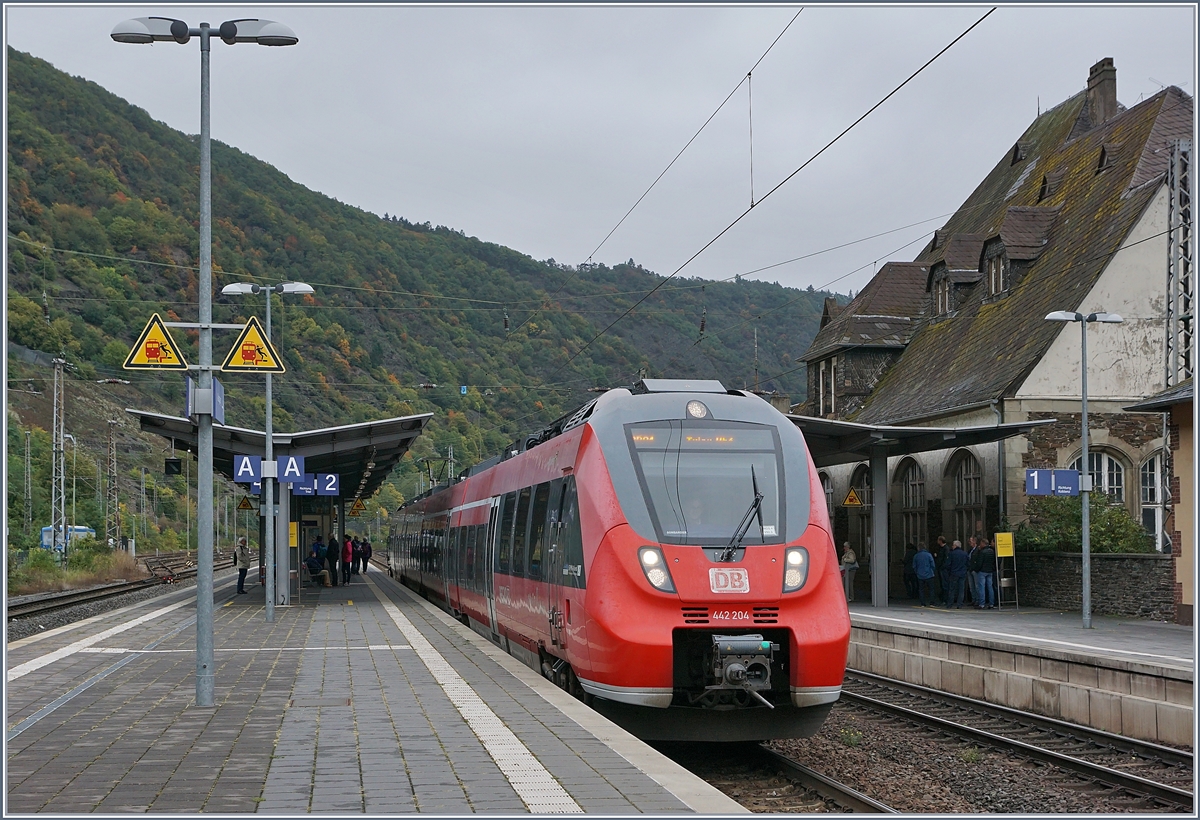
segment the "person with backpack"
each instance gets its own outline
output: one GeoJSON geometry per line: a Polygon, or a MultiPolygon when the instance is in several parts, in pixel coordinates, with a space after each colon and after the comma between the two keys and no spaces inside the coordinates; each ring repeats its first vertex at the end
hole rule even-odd
{"type": "Polygon", "coordinates": [[[360,567],[362,562],[362,546],[357,536],[351,540],[352,550],[352,573],[357,575],[360,571],[360,567]]]}

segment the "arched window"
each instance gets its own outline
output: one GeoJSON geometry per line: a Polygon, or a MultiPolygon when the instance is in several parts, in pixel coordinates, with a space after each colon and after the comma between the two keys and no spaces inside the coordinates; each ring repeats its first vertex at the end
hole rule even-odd
{"type": "MultiPolygon", "coordinates": [[[[1106,452],[1094,452],[1089,452],[1089,472],[1091,476],[1093,491],[1106,493],[1114,501],[1121,502],[1125,501],[1124,488],[1124,469],[1120,462],[1106,452]]],[[[1082,472],[1082,456],[1071,464],[1070,469],[1082,472]]]]}
{"type": "Polygon", "coordinates": [[[871,518],[872,514],[872,492],[870,471],[867,465],[860,465],[852,474],[851,485],[863,506],[849,508],[850,541],[857,552],[860,568],[865,567],[869,562],[872,538],[871,518]]]}
{"type": "Polygon", "coordinates": [[[1154,537],[1156,549],[1162,551],[1170,546],[1163,528],[1164,502],[1162,452],[1152,455],[1140,468],[1140,495],[1142,522],[1147,532],[1154,537]]]}
{"type": "Polygon", "coordinates": [[[983,500],[982,475],[979,463],[970,452],[963,452],[954,465],[955,525],[955,538],[964,542],[968,537],[983,534],[983,500]]]}
{"type": "Polygon", "coordinates": [[[926,543],[926,502],[923,470],[917,461],[909,459],[902,464],[897,477],[900,493],[900,509],[903,543],[917,545],[926,543]]]}
{"type": "Polygon", "coordinates": [[[827,510],[832,522],[834,512],[834,505],[832,481],[827,473],[821,472],[819,477],[824,493],[827,510]]]}

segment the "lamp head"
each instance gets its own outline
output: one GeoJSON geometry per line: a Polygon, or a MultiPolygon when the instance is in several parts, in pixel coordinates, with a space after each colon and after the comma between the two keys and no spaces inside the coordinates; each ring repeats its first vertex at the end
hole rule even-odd
{"type": "Polygon", "coordinates": [[[1054,311],[1046,316],[1045,319],[1049,321],[1080,321],[1083,317],[1074,312],[1066,311],[1054,311]]]}
{"type": "Polygon", "coordinates": [[[232,283],[223,287],[221,291],[222,295],[241,295],[255,293],[258,286],[250,283],[232,283]]]}
{"type": "Polygon", "coordinates": [[[1122,323],[1123,319],[1120,315],[1112,313],[1102,312],[1096,312],[1087,317],[1087,321],[1092,321],[1104,323],[1122,323]]]}
{"type": "Polygon", "coordinates": [[[255,43],[266,46],[290,46],[298,43],[298,38],[290,28],[274,21],[251,18],[228,21],[221,24],[219,31],[222,40],[227,44],[232,45],[236,43],[255,43]]]}
{"type": "Polygon", "coordinates": [[[140,17],[124,21],[115,26],[110,35],[114,41],[122,43],[147,44],[156,41],[174,41],[182,43],[188,42],[190,31],[186,23],[172,18],[156,17],[140,17]]]}
{"type": "Polygon", "coordinates": [[[314,289],[308,284],[300,282],[284,282],[274,287],[279,293],[309,294],[314,293],[314,289]]]}

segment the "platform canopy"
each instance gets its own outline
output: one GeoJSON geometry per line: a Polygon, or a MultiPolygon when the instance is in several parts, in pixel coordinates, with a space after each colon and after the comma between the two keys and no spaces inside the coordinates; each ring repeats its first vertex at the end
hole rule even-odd
{"type": "MultiPolygon", "coordinates": [[[[433,413],[415,415],[293,433],[273,433],[273,451],[276,456],[296,455],[305,457],[305,471],[309,473],[338,473],[344,498],[370,498],[423,430],[433,413]]],[[[234,455],[264,455],[266,435],[263,431],[213,424],[213,470],[232,480],[234,455]]],[[[175,448],[195,453],[197,445],[197,427],[190,419],[131,409],[125,411],[139,419],[141,429],[172,441],[175,448]]]]}
{"type": "Polygon", "coordinates": [[[867,424],[788,414],[789,419],[803,432],[815,465],[821,467],[868,460],[875,449],[883,447],[887,457],[899,456],[942,449],[991,443],[1016,435],[1026,434],[1035,427],[1053,423],[1054,419],[1019,422],[996,425],[965,427],[914,427],[867,424]]]}

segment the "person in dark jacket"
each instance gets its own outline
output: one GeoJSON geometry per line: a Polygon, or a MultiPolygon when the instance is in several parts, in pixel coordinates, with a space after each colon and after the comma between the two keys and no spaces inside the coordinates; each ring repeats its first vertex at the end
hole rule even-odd
{"type": "Polygon", "coordinates": [[[346,534],[341,557],[343,584],[350,584],[353,555],[353,550],[351,537],[346,534]]]}
{"type": "Polygon", "coordinates": [[[338,540],[335,534],[331,533],[328,538],[326,552],[326,560],[332,584],[332,586],[338,586],[338,564],[341,550],[338,545],[338,540]]]}
{"type": "Polygon", "coordinates": [[[325,564],[314,549],[306,560],[305,563],[310,576],[314,583],[319,583],[326,587],[331,586],[329,572],[325,568],[325,564]]]}
{"type": "Polygon", "coordinates": [[[977,570],[977,583],[978,587],[977,606],[982,609],[994,609],[997,602],[996,590],[994,585],[996,557],[994,549],[985,537],[982,541],[979,551],[979,566],[977,570]]]}
{"type": "Polygon", "coordinates": [[[364,538],[361,543],[362,551],[362,573],[366,574],[368,566],[372,553],[372,547],[368,539],[364,538]]]}
{"type": "Polygon", "coordinates": [[[937,573],[941,588],[941,603],[945,606],[949,606],[950,594],[950,588],[949,571],[947,566],[950,549],[944,536],[939,535],[937,539],[935,562],[937,573]]]}
{"type": "Polygon", "coordinates": [[[934,598],[933,581],[936,570],[934,557],[929,551],[926,545],[922,544],[919,550],[914,557],[913,562],[914,573],[917,579],[919,587],[920,607],[926,607],[934,605],[934,598]]]}
{"type": "Polygon", "coordinates": [[[974,605],[977,604],[977,599],[976,568],[972,562],[979,548],[976,537],[972,536],[968,538],[965,550],[968,558],[968,569],[966,589],[966,597],[965,601],[974,605]]]}
{"type": "Polygon", "coordinates": [[[915,546],[910,543],[906,545],[903,557],[903,579],[907,597],[913,600],[917,599],[919,594],[918,585],[918,580],[914,570],[913,561],[917,553],[915,546]]]}
{"type": "Polygon", "coordinates": [[[351,540],[352,552],[352,574],[359,574],[362,561],[362,548],[361,543],[357,537],[351,540]]]}
{"type": "Polygon", "coordinates": [[[965,586],[968,569],[968,558],[962,547],[961,542],[956,540],[953,544],[946,563],[951,589],[951,603],[947,604],[947,608],[952,607],[961,609],[964,596],[965,586]]]}

